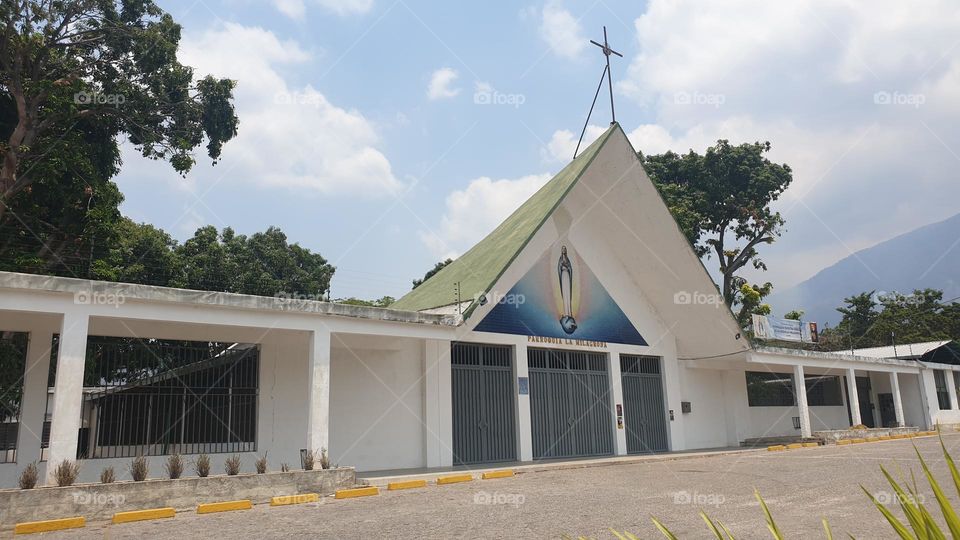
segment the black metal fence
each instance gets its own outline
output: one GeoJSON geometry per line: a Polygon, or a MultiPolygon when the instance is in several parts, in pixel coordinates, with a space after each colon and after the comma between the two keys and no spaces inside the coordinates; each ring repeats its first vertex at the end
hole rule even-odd
{"type": "Polygon", "coordinates": [[[15,462],[17,450],[23,392],[23,379],[25,371],[27,348],[27,334],[23,333],[3,332],[0,336],[0,463],[15,462]]]}
{"type": "Polygon", "coordinates": [[[84,400],[77,458],[110,458],[143,455],[250,452],[256,451],[256,433],[259,362],[259,349],[256,345],[165,341],[91,336],[88,341],[84,382],[84,400]]]}

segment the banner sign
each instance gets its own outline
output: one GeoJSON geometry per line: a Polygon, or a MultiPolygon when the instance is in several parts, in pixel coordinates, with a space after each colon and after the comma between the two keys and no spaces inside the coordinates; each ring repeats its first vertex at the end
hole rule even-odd
{"type": "Polygon", "coordinates": [[[799,342],[818,342],[817,322],[804,323],[798,320],[784,319],[753,314],[753,329],[755,338],[799,342]]]}

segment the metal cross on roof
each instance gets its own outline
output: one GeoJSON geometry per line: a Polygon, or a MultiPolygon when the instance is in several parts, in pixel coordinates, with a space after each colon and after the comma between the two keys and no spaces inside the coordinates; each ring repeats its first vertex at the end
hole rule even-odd
{"type": "Polygon", "coordinates": [[[601,48],[606,58],[606,72],[610,99],[612,122],[616,122],[615,116],[611,77],[610,60],[610,55],[613,54],[622,58],[622,54],[614,50],[609,46],[606,27],[603,27],[604,40],[603,45],[593,40],[590,40],[591,43],[601,48]]]}

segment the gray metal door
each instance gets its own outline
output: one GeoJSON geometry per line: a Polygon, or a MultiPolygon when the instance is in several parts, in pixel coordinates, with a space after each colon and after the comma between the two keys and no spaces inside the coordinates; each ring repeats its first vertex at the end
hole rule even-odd
{"type": "Polygon", "coordinates": [[[628,453],[634,454],[639,453],[665,452],[670,448],[667,430],[666,410],[662,385],[660,358],[656,357],[629,355],[621,355],[620,358],[627,446],[628,453]]]}
{"type": "Polygon", "coordinates": [[[516,460],[516,439],[512,355],[511,347],[505,346],[468,343],[453,343],[451,353],[453,419],[453,453],[454,465],[516,460]]]}
{"type": "Polygon", "coordinates": [[[613,433],[613,417],[610,407],[610,396],[606,354],[529,348],[528,355],[533,451],[534,459],[605,455],[612,454],[614,450],[613,433]]]}

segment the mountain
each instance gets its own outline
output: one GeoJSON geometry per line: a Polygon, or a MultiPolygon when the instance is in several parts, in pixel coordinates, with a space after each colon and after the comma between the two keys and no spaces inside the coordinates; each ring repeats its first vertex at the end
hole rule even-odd
{"type": "Polygon", "coordinates": [[[805,320],[834,325],[842,318],[835,308],[842,305],[844,298],[866,291],[908,294],[915,289],[932,288],[944,290],[944,301],[960,296],[960,213],[943,221],[921,227],[853,254],[822,270],[809,279],[786,291],[771,295],[769,301],[775,314],[781,314],[793,309],[805,310],[805,320]]]}

